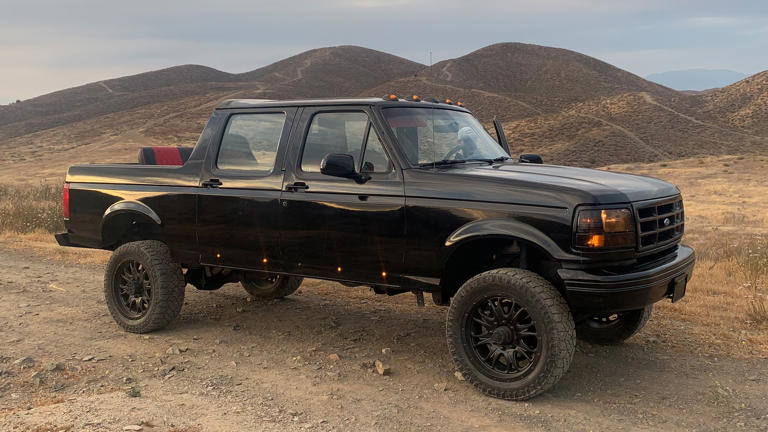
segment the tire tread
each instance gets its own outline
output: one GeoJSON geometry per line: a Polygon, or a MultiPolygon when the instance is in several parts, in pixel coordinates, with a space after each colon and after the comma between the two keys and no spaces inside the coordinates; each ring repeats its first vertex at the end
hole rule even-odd
{"type": "Polygon", "coordinates": [[[549,389],[565,375],[569,368],[575,351],[575,328],[572,316],[567,304],[562,296],[546,279],[530,271],[516,268],[499,268],[482,273],[472,278],[463,285],[451,302],[446,325],[449,351],[454,361],[456,368],[468,381],[482,392],[493,397],[509,400],[522,400],[529,399],[549,389]],[[472,290],[485,285],[509,284],[510,283],[523,284],[535,302],[543,305],[548,314],[554,333],[549,356],[545,360],[544,369],[532,384],[517,390],[505,390],[491,386],[477,378],[474,372],[459,358],[455,341],[460,341],[461,335],[456,333],[450,324],[454,320],[460,320],[461,313],[455,305],[460,304],[463,297],[470,295],[472,290]]]}

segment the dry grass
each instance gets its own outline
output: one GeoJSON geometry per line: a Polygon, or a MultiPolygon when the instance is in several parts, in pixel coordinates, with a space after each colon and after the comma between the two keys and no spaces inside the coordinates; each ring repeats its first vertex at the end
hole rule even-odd
{"type": "Polygon", "coordinates": [[[673,182],[681,189],[685,200],[686,230],[684,242],[694,247],[697,254],[697,264],[685,298],[675,305],[664,301],[658,305],[656,317],[680,324],[672,327],[696,336],[691,346],[696,351],[715,353],[734,353],[743,356],[768,355],[768,232],[768,185],[765,181],[768,170],[768,158],[757,156],[722,156],[670,161],[663,167],[656,165],[616,165],[607,167],[612,170],[652,176],[673,182]],[[733,168],[727,172],[720,169],[726,162],[733,168]]]}
{"type": "Polygon", "coordinates": [[[63,230],[61,195],[62,195],[62,187],[60,183],[40,183],[32,186],[0,186],[0,232],[28,233],[41,230],[52,232],[63,230]]]}

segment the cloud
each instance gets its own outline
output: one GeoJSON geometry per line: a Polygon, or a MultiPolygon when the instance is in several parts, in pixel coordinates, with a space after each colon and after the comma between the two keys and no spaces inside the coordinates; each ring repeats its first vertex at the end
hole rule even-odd
{"type": "Polygon", "coordinates": [[[710,28],[733,27],[740,26],[751,23],[753,19],[747,17],[737,16],[700,16],[696,17],[692,17],[682,20],[685,26],[697,28],[710,28]]]}

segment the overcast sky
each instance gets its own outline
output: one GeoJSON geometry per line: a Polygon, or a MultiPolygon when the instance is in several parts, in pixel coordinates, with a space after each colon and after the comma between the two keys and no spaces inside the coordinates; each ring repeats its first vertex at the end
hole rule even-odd
{"type": "Polygon", "coordinates": [[[588,54],[642,76],[655,72],[693,68],[728,69],[750,74],[768,69],[768,1],[650,0],[513,0],[483,1],[451,0],[270,1],[248,0],[205,1],[187,0],[97,0],[0,0],[0,103],[27,98],[81,84],[181,64],[202,64],[230,72],[244,72],[315,47],[347,44],[365,46],[427,64],[431,48],[434,62],[462,55],[492,43],[514,41],[566,48],[588,54]]]}

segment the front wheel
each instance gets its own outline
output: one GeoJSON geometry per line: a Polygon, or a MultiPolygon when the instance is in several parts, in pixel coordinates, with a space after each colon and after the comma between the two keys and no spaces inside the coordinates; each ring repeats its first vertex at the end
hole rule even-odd
{"type": "Polygon", "coordinates": [[[254,298],[262,300],[269,300],[283,298],[295,292],[300,286],[304,279],[300,277],[273,274],[247,273],[241,282],[242,287],[254,298]]]}
{"type": "Polygon", "coordinates": [[[109,311],[117,323],[127,331],[135,333],[144,333],[163,328],[178,316],[183,304],[186,284],[180,265],[172,259],[169,248],[163,243],[152,239],[127,243],[117,248],[113,253],[106,267],[104,285],[105,298],[109,311]]]}
{"type": "Polygon", "coordinates": [[[530,271],[513,268],[503,268],[484,272],[467,281],[458,291],[451,301],[446,324],[448,347],[457,368],[467,380],[484,393],[496,397],[511,400],[525,400],[540,394],[555,384],[568,371],[575,349],[575,333],[573,320],[566,302],[557,290],[545,279],[530,271]]]}
{"type": "Polygon", "coordinates": [[[591,316],[580,322],[576,327],[577,337],[582,340],[595,344],[602,345],[612,345],[620,343],[629,338],[643,328],[651,316],[653,305],[649,305],[642,309],[616,313],[591,316]]]}

